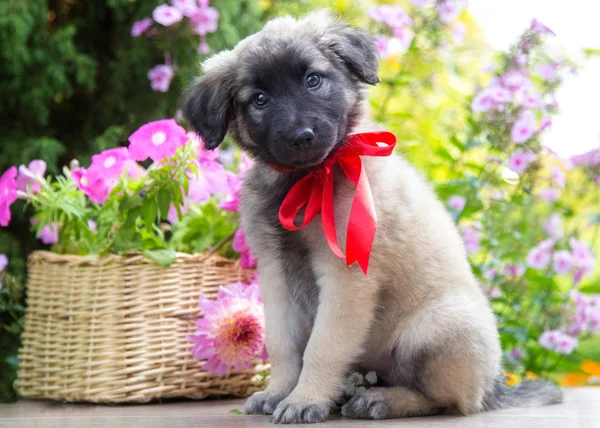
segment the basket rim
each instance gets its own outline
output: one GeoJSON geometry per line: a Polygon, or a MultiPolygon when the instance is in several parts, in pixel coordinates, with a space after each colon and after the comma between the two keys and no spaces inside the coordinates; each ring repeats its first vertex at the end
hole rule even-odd
{"type": "MultiPolygon", "coordinates": [[[[137,265],[142,264],[157,265],[157,263],[146,257],[141,253],[137,253],[125,255],[120,255],[110,254],[106,255],[94,254],[86,255],[60,254],[45,250],[35,250],[28,255],[27,263],[38,262],[53,263],[60,264],[82,266],[100,266],[112,264],[117,264],[126,265],[133,264],[137,265]]],[[[193,262],[198,263],[213,259],[220,262],[225,262],[235,264],[239,263],[239,260],[228,259],[214,253],[197,253],[193,254],[177,252],[174,264],[178,262],[193,262]]]]}

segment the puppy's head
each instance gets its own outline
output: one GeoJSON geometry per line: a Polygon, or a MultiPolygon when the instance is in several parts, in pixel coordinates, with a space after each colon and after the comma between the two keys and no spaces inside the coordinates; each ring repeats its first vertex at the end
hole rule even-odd
{"type": "Polygon", "coordinates": [[[300,20],[281,18],[270,21],[262,31],[243,40],[231,51],[224,51],[207,60],[203,65],[204,74],[187,93],[184,108],[184,115],[193,128],[204,140],[207,148],[214,149],[222,142],[228,130],[240,147],[263,161],[281,166],[306,167],[321,163],[337,146],[341,145],[363,112],[365,84],[377,84],[378,55],[372,38],[365,32],[346,26],[322,11],[310,15],[300,20]]]}

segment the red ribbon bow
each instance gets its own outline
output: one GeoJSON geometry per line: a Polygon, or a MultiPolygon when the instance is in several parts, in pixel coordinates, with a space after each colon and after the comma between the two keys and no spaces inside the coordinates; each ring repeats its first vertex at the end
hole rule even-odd
{"type": "Polygon", "coordinates": [[[348,267],[357,261],[366,276],[372,246],[376,231],[377,219],[369,182],[360,156],[388,156],[393,152],[396,142],[395,134],[385,131],[352,134],[347,142],[329,158],[296,183],[290,190],[280,206],[279,215],[280,222],[285,229],[295,231],[305,227],[321,212],[323,230],[329,246],[333,253],[342,259],[346,258],[348,267]],[[356,187],[348,223],[345,257],[337,242],[334,208],[334,167],[337,163],[343,172],[356,187]],[[294,223],[294,219],[305,205],[304,222],[298,228],[294,223]]]}

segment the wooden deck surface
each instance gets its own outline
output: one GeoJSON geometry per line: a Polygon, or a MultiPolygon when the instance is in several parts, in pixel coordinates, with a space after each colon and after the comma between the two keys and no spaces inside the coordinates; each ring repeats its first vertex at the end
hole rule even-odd
{"type": "MultiPolygon", "coordinates": [[[[254,427],[273,427],[268,416],[248,416],[229,413],[233,409],[242,409],[244,400],[237,399],[138,405],[116,405],[66,404],[44,401],[23,400],[15,404],[0,405],[0,427],[72,428],[122,427],[151,428],[254,427]]],[[[526,427],[539,428],[600,428],[600,388],[565,389],[565,402],[560,405],[527,409],[513,409],[479,414],[467,417],[443,416],[380,421],[351,420],[334,414],[326,423],[315,425],[315,428],[326,427],[375,427],[392,426],[418,428],[440,427],[449,428],[522,428],[526,427]]]]}

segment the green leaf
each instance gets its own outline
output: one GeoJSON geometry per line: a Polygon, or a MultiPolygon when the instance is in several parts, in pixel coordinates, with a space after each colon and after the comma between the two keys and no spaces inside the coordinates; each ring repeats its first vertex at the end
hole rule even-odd
{"type": "Polygon", "coordinates": [[[176,252],[171,249],[162,249],[158,250],[145,250],[141,253],[149,259],[164,267],[168,267],[175,261],[176,257],[176,252]]]}
{"type": "Polygon", "coordinates": [[[162,188],[158,193],[157,199],[159,212],[160,212],[160,217],[164,219],[167,217],[170,205],[171,197],[168,190],[162,188]]]}
{"type": "Polygon", "coordinates": [[[144,201],[142,208],[142,214],[144,219],[145,225],[148,230],[152,230],[158,214],[158,207],[156,201],[148,196],[144,201]]]}
{"type": "Polygon", "coordinates": [[[228,413],[233,414],[243,414],[243,412],[242,412],[238,409],[233,409],[228,413]]]}

